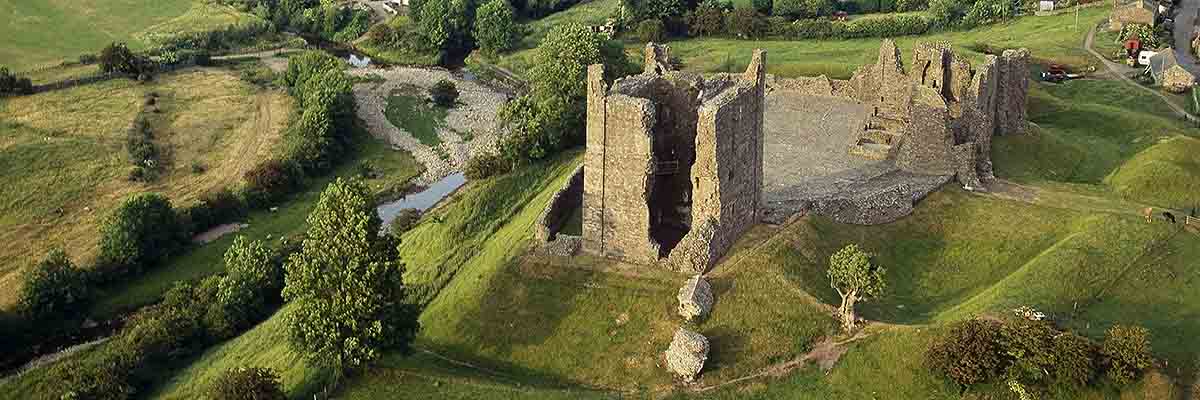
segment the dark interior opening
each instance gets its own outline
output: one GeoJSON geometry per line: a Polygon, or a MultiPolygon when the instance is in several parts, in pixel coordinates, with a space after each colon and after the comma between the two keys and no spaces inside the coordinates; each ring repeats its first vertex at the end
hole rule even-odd
{"type": "Polygon", "coordinates": [[[648,202],[650,214],[650,236],[660,246],[660,258],[666,258],[692,227],[692,190],[691,168],[695,160],[695,145],[697,114],[696,96],[663,82],[655,90],[656,123],[653,129],[653,146],[655,166],[648,202]]]}

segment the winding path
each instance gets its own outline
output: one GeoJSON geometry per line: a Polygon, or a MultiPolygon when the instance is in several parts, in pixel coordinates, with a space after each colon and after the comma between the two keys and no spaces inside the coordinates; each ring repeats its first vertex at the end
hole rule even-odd
{"type": "MultiPolygon", "coordinates": [[[[1091,28],[1086,38],[1084,45],[1084,50],[1102,62],[1105,68],[1120,79],[1133,86],[1159,97],[1169,107],[1177,114],[1191,122],[1196,123],[1200,123],[1200,118],[1188,112],[1183,108],[1171,102],[1165,95],[1154,89],[1139,84],[1121,72],[1121,66],[1105,58],[1093,48],[1094,39],[1098,25],[1091,28]]],[[[1200,0],[1184,0],[1193,3],[1200,0]]],[[[1184,52],[1176,52],[1182,57],[1184,52]]],[[[1194,60],[1192,64],[1194,68],[1194,60]]]]}

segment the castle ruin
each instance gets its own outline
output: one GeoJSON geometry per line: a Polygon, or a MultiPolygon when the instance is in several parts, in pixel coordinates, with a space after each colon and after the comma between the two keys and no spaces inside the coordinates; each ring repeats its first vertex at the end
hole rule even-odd
{"type": "Polygon", "coordinates": [[[744,232],[762,220],[779,223],[797,214],[818,214],[846,224],[887,224],[912,213],[915,203],[955,178],[966,190],[984,190],[993,177],[991,158],[991,136],[1018,133],[1025,129],[1029,51],[1021,49],[988,56],[977,68],[954,54],[947,42],[917,43],[907,72],[894,41],[884,40],[876,63],[859,68],[848,81],[824,77],[784,79],[766,75],[766,54],[757,49],[744,74],[716,74],[709,78],[672,69],[666,46],[646,45],[644,72],[606,84],[603,65],[588,68],[586,151],[583,164],[543,213],[537,234],[551,254],[572,255],[577,251],[638,264],[663,266],[680,272],[701,273],[712,267],[744,232]],[[557,233],[575,210],[581,211],[581,236],[558,237],[557,233]]]}
{"type": "Polygon", "coordinates": [[[593,65],[588,70],[587,124],[584,189],[582,249],[588,253],[645,264],[664,263],[676,270],[696,272],[709,268],[743,232],[758,222],[762,206],[763,128],[766,53],[757,50],[744,74],[720,74],[711,78],[670,70],[665,48],[649,44],[644,73],[619,79],[609,89],[603,79],[603,65],[593,65]]]}

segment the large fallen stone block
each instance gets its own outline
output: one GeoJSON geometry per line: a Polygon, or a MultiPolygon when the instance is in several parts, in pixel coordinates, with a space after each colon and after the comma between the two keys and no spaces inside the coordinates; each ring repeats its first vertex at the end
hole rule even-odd
{"type": "Polygon", "coordinates": [[[677,331],[665,355],[668,369],[686,382],[693,382],[703,367],[709,351],[709,342],[704,336],[681,327],[677,331]]]}
{"type": "Polygon", "coordinates": [[[712,287],[701,275],[697,275],[687,281],[683,287],[679,290],[677,298],[679,302],[678,310],[679,314],[686,320],[693,321],[701,319],[708,315],[711,310],[713,303],[712,287]]]}

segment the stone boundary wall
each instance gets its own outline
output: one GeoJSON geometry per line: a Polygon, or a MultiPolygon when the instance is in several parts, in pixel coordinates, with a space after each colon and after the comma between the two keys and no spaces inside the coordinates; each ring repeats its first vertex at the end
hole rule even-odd
{"type": "Polygon", "coordinates": [[[887,179],[891,184],[876,186],[841,194],[827,198],[812,200],[807,208],[814,214],[828,217],[839,223],[863,225],[874,225],[891,223],[911,214],[917,203],[952,180],[954,176],[917,176],[900,172],[895,176],[887,179]]]}
{"type": "Polygon", "coordinates": [[[538,219],[535,236],[538,241],[544,243],[554,241],[565,223],[569,218],[573,210],[583,206],[584,180],[584,166],[580,165],[573,173],[569,181],[555,194],[538,219]]]}

